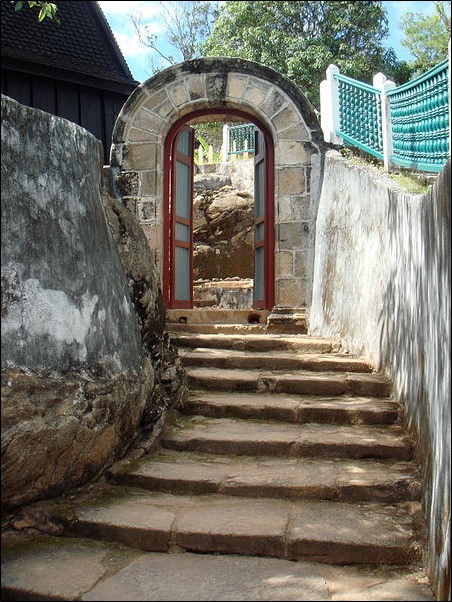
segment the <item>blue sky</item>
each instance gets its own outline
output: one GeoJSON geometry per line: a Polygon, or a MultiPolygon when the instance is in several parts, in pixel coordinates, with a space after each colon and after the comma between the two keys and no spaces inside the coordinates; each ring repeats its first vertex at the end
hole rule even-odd
{"type": "MultiPolygon", "coordinates": [[[[149,78],[152,74],[149,62],[150,50],[140,43],[136,34],[129,14],[142,14],[143,22],[149,24],[150,30],[157,35],[163,30],[159,19],[160,1],[129,1],[98,1],[101,7],[134,78],[140,82],[149,78]]],[[[434,9],[434,1],[406,0],[408,1],[386,1],[382,3],[386,6],[389,23],[389,36],[386,41],[386,45],[393,48],[399,60],[411,60],[411,56],[401,44],[402,33],[399,26],[401,14],[409,11],[417,13],[432,14],[434,9]]]]}

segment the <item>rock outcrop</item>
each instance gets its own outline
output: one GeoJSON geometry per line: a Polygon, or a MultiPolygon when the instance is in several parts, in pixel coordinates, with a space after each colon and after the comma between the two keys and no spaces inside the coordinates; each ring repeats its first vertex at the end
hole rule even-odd
{"type": "Polygon", "coordinates": [[[8,510],[34,501],[59,495],[100,476],[106,468],[136,445],[148,446],[151,433],[167,408],[179,402],[184,394],[184,371],[163,330],[165,317],[158,277],[145,236],[133,215],[115,199],[101,192],[101,145],[90,133],[67,121],[27,107],[2,96],[2,280],[2,508],[8,510]]]}
{"type": "Polygon", "coordinates": [[[239,190],[233,186],[228,176],[217,174],[197,174],[193,185],[195,189],[194,204],[194,280],[206,280],[232,278],[252,278],[254,269],[253,262],[253,194],[248,190],[239,190]]]}

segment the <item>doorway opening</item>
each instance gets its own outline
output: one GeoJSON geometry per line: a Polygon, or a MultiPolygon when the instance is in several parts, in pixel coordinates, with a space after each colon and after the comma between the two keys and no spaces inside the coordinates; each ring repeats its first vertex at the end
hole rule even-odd
{"type": "Polygon", "coordinates": [[[240,111],[229,111],[224,113],[200,111],[179,120],[168,134],[165,147],[164,192],[165,209],[164,232],[164,265],[163,284],[165,301],[169,309],[215,308],[222,310],[268,310],[274,305],[274,222],[273,145],[270,135],[264,126],[240,111]]]}

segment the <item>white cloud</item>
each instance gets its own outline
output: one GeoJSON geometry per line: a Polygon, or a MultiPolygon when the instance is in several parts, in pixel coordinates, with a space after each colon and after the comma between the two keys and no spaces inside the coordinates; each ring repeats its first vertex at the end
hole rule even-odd
{"type": "Polygon", "coordinates": [[[385,3],[390,6],[395,15],[399,18],[406,12],[421,13],[428,15],[433,13],[434,9],[434,1],[414,0],[394,1],[396,0],[385,3]]]}
{"type": "Polygon", "coordinates": [[[140,42],[137,35],[133,32],[122,32],[116,31],[114,34],[117,42],[120,48],[122,53],[129,58],[142,56],[145,51],[145,47],[140,42]]]}
{"type": "Polygon", "coordinates": [[[111,18],[123,16],[127,16],[130,14],[142,13],[144,18],[149,19],[158,16],[161,10],[160,2],[156,1],[111,1],[107,0],[98,2],[105,14],[109,14],[111,18]]]}
{"type": "Polygon", "coordinates": [[[146,27],[147,34],[157,34],[162,32],[162,22],[159,14],[161,7],[160,2],[144,1],[99,1],[100,6],[112,30],[119,47],[135,79],[142,81],[150,76],[151,71],[149,59],[150,53],[149,49],[140,42],[131,19],[131,15],[140,16],[142,25],[146,27]]]}

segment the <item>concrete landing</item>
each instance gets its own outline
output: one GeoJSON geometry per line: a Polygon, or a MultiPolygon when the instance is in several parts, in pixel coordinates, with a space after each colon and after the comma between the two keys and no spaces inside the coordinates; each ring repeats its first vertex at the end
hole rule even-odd
{"type": "Polygon", "coordinates": [[[95,542],[85,539],[72,539],[39,537],[18,548],[11,547],[2,554],[2,601],[43,600],[80,601],[195,601],[199,602],[254,601],[410,601],[431,602],[435,601],[424,574],[420,571],[398,567],[334,566],[311,562],[296,562],[272,558],[184,553],[180,554],[148,553],[130,549],[118,544],[95,542]]]}

